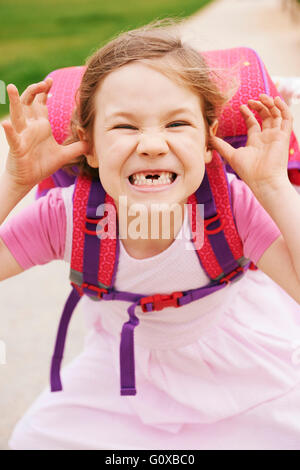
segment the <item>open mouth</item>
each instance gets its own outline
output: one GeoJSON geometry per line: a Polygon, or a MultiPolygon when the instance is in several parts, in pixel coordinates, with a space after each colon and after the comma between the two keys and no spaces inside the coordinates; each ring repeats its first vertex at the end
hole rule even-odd
{"type": "Polygon", "coordinates": [[[146,172],[141,172],[135,173],[129,176],[129,181],[132,185],[141,186],[152,186],[169,185],[173,183],[177,178],[177,174],[173,172],[165,171],[159,172],[152,172],[154,173],[146,172]]]}

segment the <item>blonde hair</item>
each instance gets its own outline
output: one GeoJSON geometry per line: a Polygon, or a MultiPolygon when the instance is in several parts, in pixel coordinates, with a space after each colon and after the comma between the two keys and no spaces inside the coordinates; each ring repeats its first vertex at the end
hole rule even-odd
{"type": "MultiPolygon", "coordinates": [[[[70,136],[64,141],[64,145],[80,140],[77,131],[77,127],[82,128],[89,141],[93,143],[93,134],[96,111],[95,102],[95,95],[105,77],[115,70],[133,61],[138,61],[148,65],[164,74],[175,82],[192,90],[201,100],[207,130],[217,118],[223,107],[230,97],[227,93],[221,92],[217,85],[221,81],[217,73],[209,68],[203,56],[190,46],[182,42],[179,33],[169,26],[176,26],[178,21],[172,17],[160,20],[156,20],[146,25],[136,29],[123,32],[92,54],[86,61],[86,69],[76,96],[76,105],[70,123],[70,136]]],[[[98,169],[90,167],[87,162],[86,157],[82,155],[72,162],[62,167],[72,174],[78,174],[72,167],[77,164],[80,174],[89,176],[93,178],[99,178],[98,169]]]]}

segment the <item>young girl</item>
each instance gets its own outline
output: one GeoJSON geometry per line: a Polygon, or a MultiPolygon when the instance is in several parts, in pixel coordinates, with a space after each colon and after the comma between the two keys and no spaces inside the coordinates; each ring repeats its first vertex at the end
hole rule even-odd
{"type": "Polygon", "coordinates": [[[179,235],[189,228],[185,203],[200,185],[214,149],[222,155],[242,179],[231,177],[232,206],[245,254],[260,270],[246,272],[242,278],[221,290],[182,307],[144,313],[136,309],[140,323],[135,332],[135,366],[138,394],[134,396],[119,396],[119,345],[122,326],[127,319],[127,302],[94,302],[85,295],[83,301],[89,328],[83,352],[62,371],[63,392],[50,393],[48,386],[17,425],[10,440],[11,449],[300,449],[300,362],[298,353],[300,337],[300,197],[286,176],[292,119],[288,106],[280,99],[263,95],[240,108],[248,129],[247,147],[235,149],[217,136],[217,111],[226,100],[213,82],[201,56],[164,29],[148,27],[125,33],[99,50],[89,59],[80,89],[79,105],[72,122],[72,137],[66,145],[58,145],[52,135],[45,102],[52,85],[51,79],[29,86],[19,98],[17,87],[11,84],[7,87],[10,103],[10,120],[2,123],[10,148],[5,169],[0,182],[0,281],[36,265],[60,258],[70,262],[72,238],[72,199],[74,186],[54,189],[3,225],[4,220],[17,203],[38,183],[63,166],[78,163],[85,174],[99,177],[104,188],[116,205],[118,217],[133,217],[130,208],[137,203],[146,208],[149,218],[153,203],[177,204],[184,218],[182,224],[172,226],[169,238],[137,238],[132,233],[120,240],[120,255],[115,287],[120,291],[148,293],[182,291],[207,285],[209,279],[200,266],[195,250],[186,248],[186,240],[179,235]],[[143,173],[165,172],[161,181],[145,184],[143,173]],[[252,112],[257,110],[262,120],[262,129],[252,112]],[[127,208],[120,203],[122,196],[127,198],[127,208]]]}

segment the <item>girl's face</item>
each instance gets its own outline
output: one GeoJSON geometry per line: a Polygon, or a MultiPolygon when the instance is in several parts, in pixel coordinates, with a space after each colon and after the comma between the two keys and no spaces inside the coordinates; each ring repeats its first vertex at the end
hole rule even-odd
{"type": "MultiPolygon", "coordinates": [[[[161,73],[140,62],[132,62],[112,72],[105,78],[95,96],[96,113],[94,129],[93,153],[86,156],[91,167],[99,167],[99,175],[103,187],[119,207],[119,196],[126,196],[128,208],[135,203],[143,204],[149,208],[150,204],[165,203],[169,206],[175,203],[182,207],[189,196],[197,190],[204,176],[205,166],[211,159],[211,151],[207,150],[207,134],[199,97],[187,88],[179,85],[161,73]],[[156,175],[151,179],[151,175],[156,175]]],[[[216,131],[217,124],[212,129],[212,133],[216,131]]]]}

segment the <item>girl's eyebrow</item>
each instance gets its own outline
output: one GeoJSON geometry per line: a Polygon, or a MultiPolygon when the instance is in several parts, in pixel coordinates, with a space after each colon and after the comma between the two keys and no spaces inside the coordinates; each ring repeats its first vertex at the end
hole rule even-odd
{"type": "MultiPolygon", "coordinates": [[[[194,113],[191,109],[182,107],[167,112],[165,116],[166,118],[176,114],[183,113],[190,113],[194,115],[194,113]]],[[[116,117],[122,117],[133,118],[136,116],[132,113],[128,112],[117,111],[107,116],[109,118],[108,119],[116,117]]]]}

